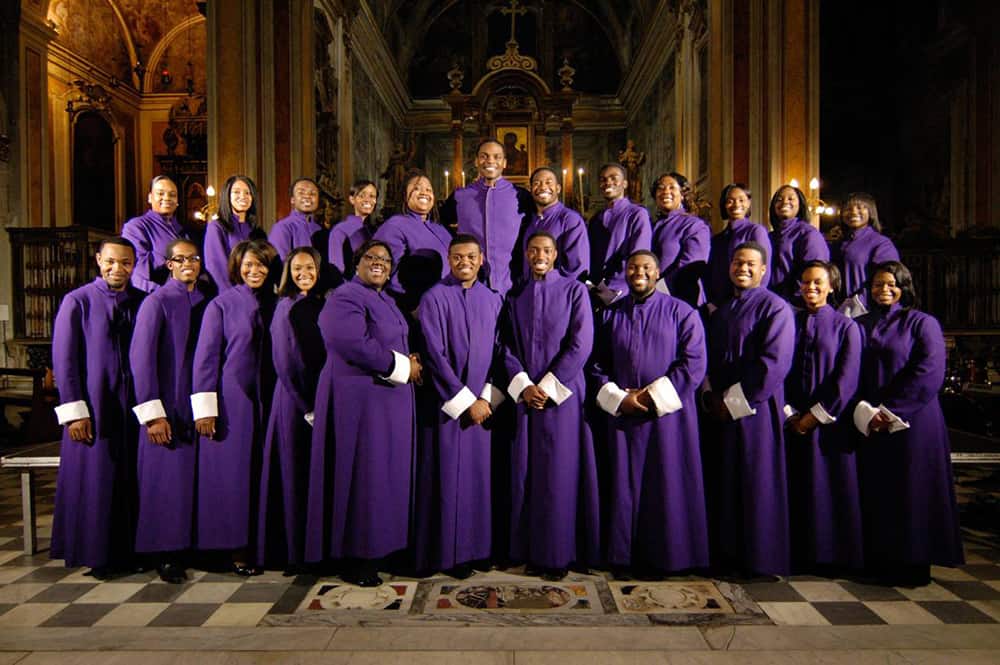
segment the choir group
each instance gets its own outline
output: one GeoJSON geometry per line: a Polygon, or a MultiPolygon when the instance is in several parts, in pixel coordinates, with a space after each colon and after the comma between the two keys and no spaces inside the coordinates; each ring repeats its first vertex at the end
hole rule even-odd
{"type": "Polygon", "coordinates": [[[99,247],[99,278],[65,296],[54,325],[53,362],[64,425],[51,554],[102,578],[148,560],[167,582],[183,582],[193,552],[214,556],[240,576],[327,563],[350,584],[377,585],[385,565],[468,578],[475,568],[521,563],[547,579],[561,579],[570,567],[607,567],[619,578],[694,571],[737,576],[864,572],[890,584],[924,584],[931,566],[963,563],[946,430],[937,395],[943,381],[945,346],[939,323],[916,308],[912,277],[881,228],[874,199],[857,193],[842,207],[841,238],[831,246],[812,224],[802,191],[785,185],[772,196],[765,225],[751,219],[751,190],[741,183],[726,185],[719,204],[727,228],[717,235],[690,211],[690,184],[678,173],[662,174],[652,186],[659,219],[627,198],[627,171],[616,163],[601,168],[599,182],[606,206],[588,222],[560,202],[559,173],[544,166],[531,175],[529,192],[503,179],[504,146],[488,139],[477,147],[478,179],[437,206],[430,179],[416,174],[405,182],[402,212],[375,226],[376,184],[359,180],[349,194],[354,212],[327,232],[313,219],[320,193],[312,179],[297,179],[291,189],[292,214],[262,234],[257,190],[248,176],[229,177],[200,247],[176,221],[177,188],[163,175],[152,180],[149,211],[99,247]]]}

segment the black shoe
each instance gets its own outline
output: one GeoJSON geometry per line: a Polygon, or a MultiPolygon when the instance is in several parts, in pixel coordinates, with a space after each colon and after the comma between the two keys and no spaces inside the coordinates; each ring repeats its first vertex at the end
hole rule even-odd
{"type": "Polygon", "coordinates": [[[181,566],[175,563],[162,563],[157,567],[157,571],[161,580],[170,584],[181,584],[187,581],[186,570],[181,566]]]}
{"type": "Polygon", "coordinates": [[[236,562],[232,562],[232,571],[237,575],[243,577],[248,577],[261,575],[263,571],[258,567],[248,564],[236,562]]]}
{"type": "Polygon", "coordinates": [[[492,565],[489,559],[482,559],[469,562],[469,564],[473,570],[481,572],[488,572],[492,569],[492,565]]]}
{"type": "Polygon", "coordinates": [[[615,581],[629,581],[633,579],[633,577],[628,567],[621,565],[615,565],[611,567],[610,571],[615,581]]]}
{"type": "Polygon", "coordinates": [[[363,560],[356,560],[353,564],[345,566],[340,574],[340,578],[346,583],[362,587],[375,587],[380,586],[383,582],[382,578],[377,574],[377,564],[375,561],[363,560]]]}
{"type": "Polygon", "coordinates": [[[541,579],[552,582],[557,582],[563,580],[566,576],[568,572],[567,568],[564,567],[560,568],[544,568],[541,573],[541,579]]]}
{"type": "Polygon", "coordinates": [[[471,577],[474,572],[472,565],[469,563],[463,563],[445,571],[446,574],[454,578],[463,580],[471,577]]]}
{"type": "Polygon", "coordinates": [[[107,566],[98,566],[100,567],[95,567],[83,574],[86,576],[90,576],[101,581],[105,581],[113,577],[114,573],[113,569],[107,566]]]}

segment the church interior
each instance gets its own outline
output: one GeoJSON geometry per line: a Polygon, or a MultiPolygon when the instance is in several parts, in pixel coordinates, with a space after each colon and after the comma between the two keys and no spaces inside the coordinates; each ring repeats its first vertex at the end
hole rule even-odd
{"type": "Polygon", "coordinates": [[[398,580],[363,598],[309,575],[266,574],[249,582],[204,571],[178,590],[140,574],[103,585],[47,559],[46,530],[52,519],[53,468],[6,468],[0,477],[0,663],[69,662],[117,662],[259,662],[560,663],[997,662],[1000,647],[1000,225],[993,203],[1000,195],[1000,6],[995,0],[919,0],[907,3],[821,0],[7,0],[0,10],[0,454],[56,439],[51,378],[52,321],[63,294],[94,278],[94,246],[144,211],[152,177],[169,174],[179,188],[178,221],[196,238],[218,206],[217,190],[231,173],[255,178],[264,228],[290,213],[289,186],[302,175],[320,185],[320,219],[328,227],[345,216],[350,185],[362,177],[378,183],[381,216],[399,211],[402,181],[413,169],[427,173],[439,200],[476,179],[475,148],[486,137],[505,144],[508,180],[524,186],[535,167],[550,166],[562,175],[562,201],[588,218],[604,206],[596,179],[602,163],[621,162],[628,170],[630,199],[655,211],[650,184],[659,173],[679,171],[696,187],[700,216],[720,232],[719,192],[727,182],[748,182],[760,205],[781,185],[800,182],[825,234],[836,233],[840,206],[851,192],[868,191],[877,199],[882,225],[912,271],[922,306],[942,323],[950,356],[942,401],[951,434],[967,566],[934,570],[934,584],[903,591],[810,577],[742,585],[693,578],[670,598],[581,576],[531,599],[527,588],[521,611],[463,613],[446,579],[398,580]]]}

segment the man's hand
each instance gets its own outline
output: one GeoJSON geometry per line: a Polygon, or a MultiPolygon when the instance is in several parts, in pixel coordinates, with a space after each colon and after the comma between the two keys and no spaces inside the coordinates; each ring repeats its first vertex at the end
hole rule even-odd
{"type": "Polygon", "coordinates": [[[627,395],[622,401],[619,408],[622,414],[632,416],[644,415],[648,413],[649,409],[646,405],[642,403],[641,394],[646,391],[637,389],[627,389],[627,395]]]}
{"type": "Polygon", "coordinates": [[[410,371],[409,382],[417,385],[422,385],[422,366],[419,354],[415,353],[409,354],[410,366],[410,371]]]}
{"type": "Polygon", "coordinates": [[[882,412],[878,412],[871,420],[869,423],[869,432],[887,432],[892,422],[892,420],[882,412]]]}
{"type": "Polygon", "coordinates": [[[521,397],[528,407],[539,410],[543,409],[549,398],[545,391],[540,388],[536,385],[530,385],[522,392],[521,397]]]}
{"type": "Polygon", "coordinates": [[[195,420],[195,428],[199,434],[208,438],[214,438],[216,431],[216,417],[206,417],[195,420]]]}
{"type": "Polygon", "coordinates": [[[157,445],[167,445],[171,442],[172,432],[169,421],[165,418],[157,418],[146,423],[148,437],[151,442],[157,445]]]}
{"type": "Polygon", "coordinates": [[[476,425],[482,425],[492,415],[492,411],[488,401],[479,398],[466,410],[465,414],[470,422],[476,425]]]}
{"type": "Polygon", "coordinates": [[[721,422],[728,422],[732,420],[731,414],[725,404],[721,393],[712,391],[704,394],[703,399],[705,405],[710,415],[717,420],[721,422]]]}
{"type": "Polygon", "coordinates": [[[71,440],[82,442],[93,442],[92,420],[88,417],[73,421],[67,425],[67,429],[70,436],[71,440]]]}

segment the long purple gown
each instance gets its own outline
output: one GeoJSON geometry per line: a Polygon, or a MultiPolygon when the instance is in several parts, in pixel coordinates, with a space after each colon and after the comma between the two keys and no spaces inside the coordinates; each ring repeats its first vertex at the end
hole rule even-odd
{"type": "MultiPolygon", "coordinates": [[[[873,433],[860,439],[858,457],[864,525],[866,566],[929,565],[958,566],[964,562],[950,458],[949,435],[937,395],[944,381],[946,358],[944,339],[939,323],[931,315],[894,305],[889,308],[878,307],[856,320],[864,332],[859,398],[872,407],[895,417],[891,432],[873,433]]],[[[859,418],[863,403],[855,409],[854,423],[867,425],[871,418],[859,418]]]]}
{"type": "Polygon", "coordinates": [[[628,289],[624,275],[627,259],[630,254],[638,250],[650,250],[652,230],[648,211],[645,207],[633,203],[626,197],[622,197],[601,213],[596,214],[589,223],[588,231],[591,252],[589,278],[592,283],[598,284],[603,280],[609,288],[625,294],[628,289]]]}
{"type": "Polygon", "coordinates": [[[713,314],[709,326],[709,379],[712,389],[723,394],[728,410],[735,419],[720,425],[718,437],[702,437],[707,456],[716,467],[718,511],[718,544],[723,558],[755,573],[788,574],[790,551],[784,430],[784,380],[790,368],[795,339],[794,319],[790,306],[782,299],[762,286],[744,291],[728,301],[713,314]]]}
{"type": "Polygon", "coordinates": [[[112,290],[102,278],[98,279],[67,294],[62,301],[54,323],[52,351],[54,374],[61,401],[56,411],[58,422],[65,425],[81,418],[91,418],[93,442],[71,441],[67,428],[62,437],[50,555],[54,559],[64,559],[67,567],[86,566],[94,568],[127,562],[132,557],[135,528],[135,462],[136,426],[127,406],[133,402],[132,374],[127,355],[138,307],[145,293],[130,287],[121,292],[112,290]]]}
{"type": "Polygon", "coordinates": [[[268,234],[268,241],[277,250],[279,259],[284,261],[292,249],[299,247],[314,247],[315,238],[324,228],[315,221],[312,215],[294,209],[291,214],[275,223],[268,234]]]}
{"type": "Polygon", "coordinates": [[[593,345],[593,319],[586,287],[552,270],[541,280],[533,279],[514,289],[506,302],[502,331],[506,370],[511,380],[506,392],[516,401],[516,431],[511,450],[511,559],[547,568],[563,568],[573,562],[592,563],[599,560],[599,508],[595,458],[591,432],[584,419],[585,379],[583,370],[593,345]],[[543,410],[528,408],[520,398],[523,389],[535,383],[552,398],[543,410]]]}
{"type": "Polygon", "coordinates": [[[154,291],[166,282],[169,277],[165,264],[166,247],[174,240],[189,237],[174,215],[165,220],[159,213],[149,210],[144,214],[129,220],[122,226],[121,235],[132,242],[135,248],[136,262],[131,278],[131,285],[148,293],[154,291]]]}
{"type": "Polygon", "coordinates": [[[491,551],[491,434],[482,426],[463,423],[460,415],[480,397],[498,405],[503,394],[489,382],[497,347],[497,322],[502,303],[499,295],[480,282],[467,289],[451,275],[425,293],[420,303],[418,318],[424,342],[423,354],[425,390],[434,391],[426,418],[429,422],[421,428],[417,464],[415,549],[418,570],[448,569],[466,562],[488,558],[491,551]]]}
{"type": "Polygon", "coordinates": [[[791,370],[785,382],[786,414],[811,412],[820,423],[805,437],[786,429],[786,447],[793,563],[797,568],[807,569],[818,564],[860,569],[863,563],[862,523],[855,443],[850,409],[857,389],[861,355],[861,331],[854,322],[827,305],[814,314],[804,309],[795,312],[796,340],[791,370]]]}
{"type": "Polygon", "coordinates": [[[764,275],[761,283],[761,287],[767,287],[770,279],[770,268],[773,254],[767,228],[749,219],[729,220],[725,229],[711,238],[710,249],[705,287],[707,301],[718,307],[733,296],[733,287],[729,275],[730,264],[736,247],[745,242],[753,241],[763,246],[768,252],[768,270],[764,275]]]}
{"type": "Polygon", "coordinates": [[[210,302],[206,310],[194,360],[192,407],[195,419],[217,414],[215,438],[199,437],[197,503],[197,548],[202,549],[234,550],[255,544],[261,452],[270,399],[273,393],[274,373],[271,357],[269,327],[275,306],[275,297],[263,287],[256,292],[243,283],[225,291],[210,302]]]}
{"type": "Polygon", "coordinates": [[[702,280],[707,268],[711,238],[711,229],[705,221],[679,208],[655,221],[652,234],[651,249],[659,258],[661,276],[671,295],[681,299],[693,307],[700,307],[705,301],[705,293],[702,280]]]}
{"type": "Polygon", "coordinates": [[[703,325],[696,311],[681,300],[656,291],[644,301],[638,303],[631,297],[623,298],[609,308],[597,333],[593,370],[598,388],[597,401],[606,414],[610,469],[609,524],[607,528],[607,562],[613,565],[642,565],[666,572],[709,565],[708,531],[699,441],[697,402],[695,392],[704,378],[707,360],[703,325]],[[646,416],[626,416],[618,411],[626,389],[648,387],[657,409],[646,416]]]}
{"type": "MultiPolygon", "coordinates": [[[[581,216],[576,211],[566,207],[559,201],[540,213],[536,212],[532,215],[523,235],[521,251],[525,251],[528,238],[537,231],[545,231],[555,236],[558,253],[556,266],[563,274],[571,279],[576,280],[589,269],[590,255],[590,247],[586,224],[581,216]]],[[[524,262],[521,278],[525,280],[530,279],[530,270],[526,262],[524,262]]]]}
{"type": "Polygon", "coordinates": [[[808,262],[814,260],[829,261],[830,253],[829,246],[820,231],[806,221],[797,218],[781,220],[769,235],[773,253],[769,262],[771,274],[768,288],[792,303],[799,292],[799,281],[803,267],[808,262]]]}
{"type": "Polygon", "coordinates": [[[277,376],[264,443],[261,473],[257,551],[257,560],[260,565],[300,565],[304,560],[304,542],[312,428],[305,419],[306,414],[312,414],[318,376],[325,360],[325,351],[317,320],[324,303],[323,297],[311,294],[280,298],[270,326],[273,363],[277,376]]]}
{"type": "Polygon", "coordinates": [[[231,222],[233,231],[227,232],[217,220],[213,220],[206,226],[205,233],[203,256],[203,263],[205,271],[210,275],[220,294],[232,286],[228,274],[228,262],[231,251],[241,241],[250,239],[253,234],[253,230],[250,223],[242,223],[234,216],[231,222]]]}
{"type": "Polygon", "coordinates": [[[409,212],[388,218],[376,231],[373,238],[388,243],[394,260],[391,287],[396,294],[410,294],[417,298],[433,285],[449,273],[448,255],[451,234],[444,226],[432,221],[425,221],[416,213],[409,212]]]}
{"type": "Polygon", "coordinates": [[[406,372],[409,362],[402,359],[409,354],[407,323],[389,293],[366,285],[356,277],[329,295],[318,322],[328,354],[317,387],[310,465],[309,499],[306,533],[306,561],[318,561],[327,557],[377,559],[408,546],[413,454],[415,436],[414,393],[406,372]]]}
{"type": "MultiPolygon", "coordinates": [[[[899,261],[899,254],[891,239],[867,225],[849,234],[831,246],[831,260],[841,270],[843,294],[845,298],[853,295],[864,287],[872,269],[878,264],[890,260],[899,261]]],[[[866,294],[861,294],[867,302],[866,294]]]]}
{"type": "Polygon", "coordinates": [[[136,548],[137,552],[169,552],[190,549],[194,543],[195,489],[197,461],[197,438],[191,408],[192,369],[195,349],[207,299],[197,288],[189,292],[186,284],[171,278],[167,283],[147,298],[139,310],[129,356],[133,371],[137,406],[133,409],[141,425],[165,416],[170,423],[172,439],[168,445],[160,445],[150,442],[146,426],[140,428],[138,442],[138,476],[139,504],[136,548]]]}
{"type": "Polygon", "coordinates": [[[369,227],[365,225],[364,220],[359,216],[351,214],[331,228],[328,239],[328,261],[334,269],[336,274],[335,279],[338,285],[351,279],[354,274],[354,252],[366,241],[372,237],[372,233],[369,227]]]}

